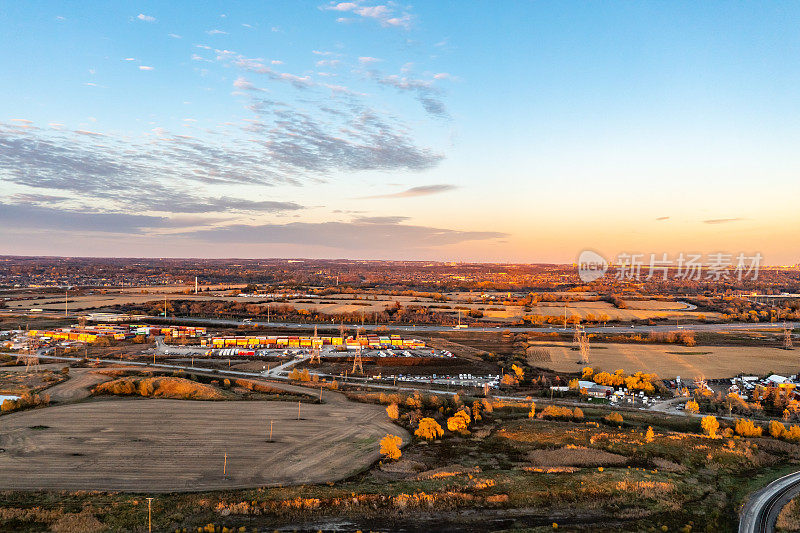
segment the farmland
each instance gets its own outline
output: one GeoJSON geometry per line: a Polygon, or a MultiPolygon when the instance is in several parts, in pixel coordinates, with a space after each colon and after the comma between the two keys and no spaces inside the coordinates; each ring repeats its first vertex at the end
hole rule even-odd
{"type": "MultiPolygon", "coordinates": [[[[771,372],[791,374],[796,372],[798,366],[796,352],[765,346],[698,346],[688,347],[676,345],[603,343],[592,345],[590,360],[594,367],[609,371],[621,368],[630,374],[643,369],[665,378],[680,376],[687,378],[726,378],[742,373],[759,375],[771,372]]],[[[550,353],[550,362],[531,362],[536,365],[563,372],[574,372],[578,367],[579,355],[570,342],[532,342],[532,346],[544,348],[550,353]]]]}
{"type": "Polygon", "coordinates": [[[102,399],[4,415],[0,445],[0,487],[17,490],[50,489],[168,492],[182,490],[200,490],[322,482],[340,479],[368,466],[377,458],[377,440],[389,431],[409,437],[389,422],[381,408],[364,404],[351,404],[344,410],[336,399],[323,405],[303,404],[297,421],[298,404],[288,402],[215,402],[151,399],[102,399]],[[268,442],[270,421],[274,421],[273,442],[268,442]],[[223,463],[227,452],[227,468],[223,476],[223,463]]]}

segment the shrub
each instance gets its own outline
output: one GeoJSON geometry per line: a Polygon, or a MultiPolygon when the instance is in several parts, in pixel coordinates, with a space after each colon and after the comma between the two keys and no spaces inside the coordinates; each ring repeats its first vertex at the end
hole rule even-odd
{"type": "Polygon", "coordinates": [[[424,418],[420,420],[419,425],[415,433],[416,436],[426,440],[433,440],[442,436],[444,432],[438,422],[432,418],[424,418]]]}
{"type": "Polygon", "coordinates": [[[784,431],[784,438],[791,441],[796,441],[800,440],[800,426],[795,425],[791,425],[788,430],[784,431]]]}
{"type": "Polygon", "coordinates": [[[398,460],[401,456],[400,445],[403,443],[401,437],[392,434],[388,434],[380,440],[380,454],[391,460],[398,460]]]}
{"type": "Polygon", "coordinates": [[[622,415],[616,412],[612,412],[605,417],[603,418],[608,422],[614,424],[619,425],[623,423],[623,419],[622,415]]]}
{"type": "Polygon", "coordinates": [[[763,432],[763,428],[754,424],[752,420],[746,419],[737,419],[735,423],[735,434],[745,437],[760,437],[763,432]]]}
{"type": "Polygon", "coordinates": [[[534,418],[536,414],[536,406],[534,402],[531,402],[531,406],[528,415],[529,418],[534,418]]]}
{"type": "Polygon", "coordinates": [[[387,415],[388,415],[390,419],[395,420],[399,418],[399,408],[397,404],[393,403],[386,407],[387,415]]]}
{"type": "Polygon", "coordinates": [[[573,412],[573,418],[578,419],[582,419],[584,418],[584,414],[581,408],[576,407],[573,412]]]}
{"type": "Polygon", "coordinates": [[[96,395],[106,394],[117,395],[139,395],[147,397],[156,397],[186,399],[215,400],[224,399],[223,393],[211,386],[191,381],[183,378],[160,377],[158,378],[122,378],[97,385],[91,392],[96,395]]]}

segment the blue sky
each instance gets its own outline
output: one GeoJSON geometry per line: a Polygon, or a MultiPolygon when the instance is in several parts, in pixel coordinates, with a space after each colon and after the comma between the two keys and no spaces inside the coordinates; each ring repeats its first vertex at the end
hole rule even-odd
{"type": "Polygon", "coordinates": [[[586,247],[611,255],[620,252],[762,252],[771,263],[800,262],[798,199],[798,86],[800,71],[800,6],[792,3],[664,3],[424,2],[411,4],[365,2],[113,3],[1,2],[0,11],[0,210],[2,253],[21,254],[251,257],[280,256],[517,261],[571,261],[586,247]]]}

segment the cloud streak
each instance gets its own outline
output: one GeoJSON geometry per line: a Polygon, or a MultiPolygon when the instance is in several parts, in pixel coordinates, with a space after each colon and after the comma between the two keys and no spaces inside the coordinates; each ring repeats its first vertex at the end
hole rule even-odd
{"type": "Polygon", "coordinates": [[[731,218],[713,219],[703,220],[703,224],[709,224],[713,225],[720,224],[724,224],[742,221],[746,220],[745,218],[735,217],[736,218],[731,218]]]}
{"type": "Polygon", "coordinates": [[[457,189],[456,186],[448,184],[434,184],[429,185],[413,187],[401,192],[369,196],[362,197],[359,199],[383,199],[406,198],[410,198],[438,194],[451,191],[457,189]]]}

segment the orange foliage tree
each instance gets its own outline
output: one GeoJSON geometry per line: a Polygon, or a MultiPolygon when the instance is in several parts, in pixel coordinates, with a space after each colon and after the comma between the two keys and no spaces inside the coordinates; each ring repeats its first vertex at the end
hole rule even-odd
{"type": "Polygon", "coordinates": [[[424,418],[420,420],[418,427],[415,431],[415,435],[426,440],[433,440],[442,436],[444,432],[438,422],[432,418],[424,418]]]}
{"type": "Polygon", "coordinates": [[[711,438],[717,438],[717,431],[719,428],[719,423],[715,416],[709,415],[702,418],[701,422],[701,426],[704,433],[711,438]]]}
{"type": "Polygon", "coordinates": [[[471,421],[470,416],[465,410],[460,410],[454,414],[454,416],[447,418],[447,426],[448,430],[453,431],[463,431],[467,429],[471,421]]]}
{"type": "Polygon", "coordinates": [[[745,437],[760,437],[763,432],[763,428],[754,424],[752,420],[746,419],[737,419],[735,423],[735,434],[745,437]]]}
{"type": "Polygon", "coordinates": [[[396,460],[401,457],[400,445],[403,443],[401,437],[392,434],[388,434],[380,440],[380,454],[389,459],[396,460]]]}

